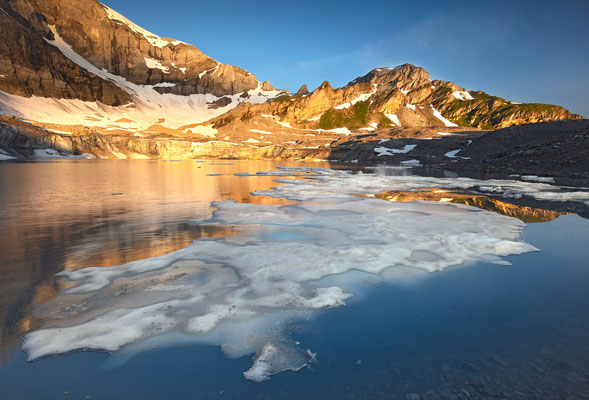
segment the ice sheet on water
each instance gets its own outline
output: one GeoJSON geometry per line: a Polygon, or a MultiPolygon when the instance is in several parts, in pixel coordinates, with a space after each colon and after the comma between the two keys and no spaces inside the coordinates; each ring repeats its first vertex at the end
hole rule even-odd
{"type": "MultiPolygon", "coordinates": [[[[414,274],[440,271],[449,267],[482,260],[501,261],[501,257],[537,250],[519,239],[525,224],[516,219],[457,204],[424,202],[396,203],[351,195],[359,193],[377,193],[389,189],[414,190],[425,187],[470,187],[482,184],[474,180],[372,175],[320,169],[283,168],[278,172],[308,175],[308,179],[276,179],[282,185],[273,190],[256,193],[300,201],[290,205],[255,205],[225,201],[212,203],[216,209],[209,220],[194,223],[231,225],[239,234],[223,238],[197,240],[188,247],[166,255],[107,268],[90,268],[61,272],[74,283],[42,311],[50,326],[25,335],[23,347],[31,361],[48,355],[87,349],[116,351],[129,344],[138,344],[167,335],[180,333],[206,343],[222,345],[225,353],[235,357],[256,352],[253,367],[244,374],[246,378],[260,382],[276,372],[301,368],[314,358],[313,354],[284,343],[292,343],[285,329],[289,321],[325,309],[342,306],[363,288],[353,280],[373,276],[386,280],[414,274]]],[[[489,184],[507,190],[546,196],[547,184],[526,182],[496,181],[489,184]]]]}
{"type": "Polygon", "coordinates": [[[291,370],[292,371],[298,371],[314,361],[316,354],[311,352],[310,350],[304,351],[296,347],[292,348],[285,347],[275,342],[268,342],[259,348],[254,358],[253,366],[247,371],[243,373],[246,378],[255,382],[261,382],[268,379],[270,376],[280,372],[291,370]]]}

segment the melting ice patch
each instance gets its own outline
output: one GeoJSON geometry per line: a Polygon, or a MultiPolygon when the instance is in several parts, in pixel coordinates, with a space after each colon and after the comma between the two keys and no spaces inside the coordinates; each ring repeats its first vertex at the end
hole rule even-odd
{"type": "Polygon", "coordinates": [[[382,146],[376,147],[374,149],[378,156],[384,156],[382,155],[389,156],[395,154],[405,154],[409,152],[414,149],[417,145],[405,145],[403,149],[397,149],[387,148],[382,146]]]}
{"type": "MultiPolygon", "coordinates": [[[[520,239],[524,224],[516,219],[457,204],[423,202],[397,203],[351,195],[361,193],[379,193],[385,190],[418,190],[424,187],[472,187],[483,183],[469,179],[444,179],[363,174],[317,169],[282,168],[277,171],[261,172],[267,175],[299,175],[294,178],[276,180],[283,184],[272,190],[260,190],[254,194],[291,199],[294,205],[254,205],[226,201],[214,203],[215,211],[209,220],[194,223],[232,226],[239,233],[225,238],[199,239],[188,247],[166,255],[106,268],[90,268],[61,272],[74,284],[39,312],[48,320],[47,328],[27,333],[23,346],[31,361],[49,355],[82,350],[117,351],[130,344],[137,346],[170,335],[178,335],[199,342],[219,345],[227,356],[238,357],[255,353],[253,366],[243,374],[248,379],[259,382],[278,372],[303,368],[315,359],[314,354],[297,343],[286,331],[290,320],[306,318],[321,310],[342,306],[352,297],[360,293],[359,276],[369,274],[380,279],[409,274],[440,271],[452,266],[479,261],[501,261],[501,257],[537,250],[520,239]]],[[[485,181],[488,187],[544,197],[552,186],[541,183],[505,181],[485,181]]]]}

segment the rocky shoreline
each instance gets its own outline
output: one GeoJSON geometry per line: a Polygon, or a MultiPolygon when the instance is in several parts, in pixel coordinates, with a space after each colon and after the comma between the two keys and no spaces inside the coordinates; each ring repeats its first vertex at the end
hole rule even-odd
{"type": "MultiPolygon", "coordinates": [[[[288,161],[331,161],[336,168],[410,167],[415,174],[444,177],[450,174],[480,179],[504,179],[541,182],[578,188],[589,188],[589,120],[556,121],[510,127],[494,131],[457,130],[435,137],[438,128],[403,128],[345,135],[334,141],[329,147],[319,148],[278,144],[263,146],[202,138],[160,138],[123,135],[107,135],[91,131],[74,134],[56,133],[13,117],[0,116],[0,160],[11,161],[27,159],[77,158],[154,159],[250,159],[288,161]]],[[[550,212],[574,213],[589,219],[589,207],[581,202],[540,201],[527,197],[508,199],[511,204],[522,207],[532,207],[550,212]]]]}
{"type": "Polygon", "coordinates": [[[589,120],[567,120],[515,126],[494,131],[482,131],[460,130],[453,133],[437,132],[440,128],[404,128],[346,135],[342,135],[329,146],[315,148],[272,144],[266,146],[202,138],[181,138],[141,137],[129,135],[107,135],[88,130],[79,134],[57,133],[9,116],[0,116],[0,150],[5,156],[17,159],[35,159],[35,150],[51,149],[60,153],[63,157],[85,155],[95,158],[187,159],[204,158],[298,160],[307,161],[320,160],[369,166],[378,165],[405,165],[457,172],[462,175],[479,176],[485,175],[519,177],[533,176],[554,178],[557,184],[572,186],[589,186],[589,120]]]}

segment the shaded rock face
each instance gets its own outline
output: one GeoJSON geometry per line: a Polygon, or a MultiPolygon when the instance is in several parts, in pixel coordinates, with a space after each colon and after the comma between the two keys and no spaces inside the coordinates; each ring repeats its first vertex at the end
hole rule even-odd
{"type": "Polygon", "coordinates": [[[209,93],[219,97],[238,93],[257,88],[259,83],[252,74],[238,67],[218,63],[193,46],[170,39],[161,38],[144,30],[109,8],[94,0],[0,0],[0,6],[6,12],[0,12],[2,35],[0,47],[3,61],[0,65],[0,89],[13,94],[65,98],[78,98],[84,100],[94,100],[88,92],[95,93],[95,99],[110,105],[124,103],[125,96],[112,87],[113,83],[99,83],[100,79],[82,73],[75,68],[46,43],[44,39],[53,39],[50,26],[79,54],[96,66],[122,77],[135,84],[152,85],[165,82],[173,84],[165,92],[181,95],[209,93]],[[33,73],[17,72],[23,67],[33,73]],[[56,76],[55,83],[50,80],[56,76]]]}
{"type": "Polygon", "coordinates": [[[296,93],[295,96],[304,96],[309,94],[310,93],[306,84],[303,84],[296,93]]]}

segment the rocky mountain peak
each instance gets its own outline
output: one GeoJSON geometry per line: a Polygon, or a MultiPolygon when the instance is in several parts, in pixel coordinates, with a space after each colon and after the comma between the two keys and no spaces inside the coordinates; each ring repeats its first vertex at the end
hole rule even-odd
{"type": "Polygon", "coordinates": [[[296,93],[295,96],[302,96],[307,95],[310,93],[306,84],[303,84],[296,93]]]}
{"type": "MultiPolygon", "coordinates": [[[[1,0],[2,8],[20,23],[25,22],[30,31],[51,42],[58,38],[68,45],[77,54],[94,66],[121,77],[134,84],[165,87],[165,92],[179,95],[202,94],[210,93],[218,96],[233,95],[257,88],[260,84],[254,75],[238,67],[222,64],[204,54],[194,46],[173,39],[160,37],[138,26],[117,12],[95,0],[1,0]]],[[[44,43],[27,44],[27,48],[44,46],[44,43]]],[[[34,93],[47,97],[54,97],[53,94],[34,93]]],[[[266,83],[267,90],[274,90],[266,83]]],[[[0,74],[8,75],[4,71],[0,70],[0,74]]]]}
{"type": "Polygon", "coordinates": [[[333,90],[332,86],[330,85],[329,81],[325,81],[315,90],[333,90]]]}
{"type": "Polygon", "coordinates": [[[420,87],[429,83],[430,81],[430,75],[425,69],[409,64],[405,64],[395,67],[383,67],[374,69],[367,74],[357,78],[349,83],[348,85],[352,85],[360,83],[368,83],[375,84],[379,86],[384,86],[395,87],[402,90],[407,91],[420,87]]]}

